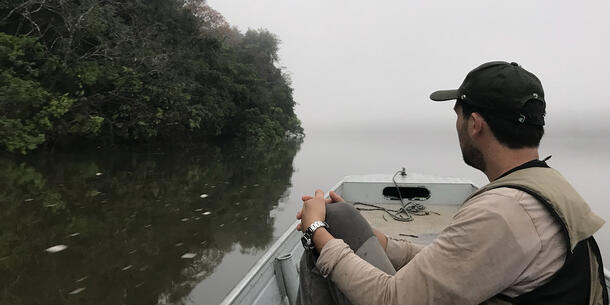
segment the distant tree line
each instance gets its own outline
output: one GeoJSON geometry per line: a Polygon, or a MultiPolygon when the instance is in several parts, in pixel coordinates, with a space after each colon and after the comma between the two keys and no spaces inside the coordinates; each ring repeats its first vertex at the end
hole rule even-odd
{"type": "Polygon", "coordinates": [[[278,38],[266,30],[252,30],[242,33],[228,24],[221,15],[201,0],[4,0],[0,2],[0,147],[5,150],[24,153],[45,146],[80,141],[109,144],[122,143],[148,143],[158,141],[186,142],[216,138],[244,139],[260,142],[276,142],[288,137],[301,136],[303,131],[294,112],[294,101],[289,77],[278,65],[278,38]]]}

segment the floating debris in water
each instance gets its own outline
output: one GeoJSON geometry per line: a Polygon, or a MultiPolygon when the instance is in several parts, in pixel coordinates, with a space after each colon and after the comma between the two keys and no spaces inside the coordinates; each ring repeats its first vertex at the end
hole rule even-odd
{"type": "Polygon", "coordinates": [[[239,206],[240,204],[240,202],[235,202],[234,205],[239,206]]]}
{"type": "Polygon", "coordinates": [[[212,188],[216,188],[216,186],[214,185],[209,186],[212,188]]]}
{"type": "Polygon", "coordinates": [[[140,268],[139,267],[139,271],[144,272],[142,271],[146,271],[148,269],[148,265],[146,265],[144,266],[140,268]]]}
{"type": "Polygon", "coordinates": [[[103,175],[102,174],[101,172],[98,172],[94,175],[99,176],[103,175]]]}
{"type": "Polygon", "coordinates": [[[83,277],[79,279],[78,279],[74,282],[77,283],[85,281],[87,278],[88,280],[88,276],[84,276],[86,277],[83,277]]]}
{"type": "Polygon", "coordinates": [[[85,289],[86,291],[86,287],[82,287],[78,288],[68,293],[70,295],[75,295],[80,293],[84,291],[85,289]]]}
{"type": "Polygon", "coordinates": [[[200,243],[202,245],[203,245],[207,244],[207,240],[205,240],[200,243]]]}
{"type": "Polygon", "coordinates": [[[182,242],[180,242],[175,244],[176,247],[179,247],[185,244],[182,242]]]}
{"type": "Polygon", "coordinates": [[[194,253],[186,253],[182,255],[181,258],[186,259],[191,259],[195,257],[197,255],[194,253]]]}
{"type": "Polygon", "coordinates": [[[200,198],[206,198],[209,196],[206,194],[202,194],[201,193],[200,198]]]}
{"type": "Polygon", "coordinates": [[[30,202],[34,200],[33,198],[28,198],[23,201],[27,202],[30,202]]]}
{"type": "Polygon", "coordinates": [[[137,284],[133,287],[137,288],[141,287],[144,283],[145,282],[141,282],[137,284]]]}
{"type": "Polygon", "coordinates": [[[134,265],[129,265],[124,267],[123,266],[122,271],[126,271],[132,268],[133,266],[134,265]]]}
{"type": "Polygon", "coordinates": [[[204,209],[201,208],[199,208],[194,210],[197,212],[200,212],[204,209]]]}
{"type": "Polygon", "coordinates": [[[188,221],[190,219],[188,218],[182,218],[181,221],[184,222],[188,221]]]}
{"type": "Polygon", "coordinates": [[[246,221],[248,220],[248,217],[244,217],[243,220],[246,221]]]}
{"type": "Polygon", "coordinates": [[[257,187],[259,186],[259,184],[255,184],[252,186],[257,187]]]}
{"type": "Polygon", "coordinates": [[[202,218],[198,217],[195,217],[195,220],[200,220],[202,218]]]}
{"type": "Polygon", "coordinates": [[[150,228],[153,226],[150,224],[143,226],[146,228],[150,228]]]}
{"type": "Polygon", "coordinates": [[[57,245],[49,248],[45,249],[46,252],[52,253],[56,253],[64,250],[68,248],[67,247],[66,245],[57,245]]]}
{"type": "Polygon", "coordinates": [[[201,214],[204,216],[206,216],[211,214],[211,212],[207,211],[201,214]]]}
{"type": "Polygon", "coordinates": [[[197,278],[200,278],[206,275],[206,273],[207,272],[203,271],[198,273],[194,276],[197,278]]]}
{"type": "Polygon", "coordinates": [[[224,227],[224,224],[220,224],[219,227],[222,227],[220,228],[224,227]]]}
{"type": "Polygon", "coordinates": [[[133,250],[129,252],[127,253],[129,254],[133,254],[137,252],[137,250],[133,250]]]}
{"type": "Polygon", "coordinates": [[[84,194],[88,197],[93,197],[97,196],[101,194],[102,193],[96,190],[91,190],[85,193],[87,194],[84,194]]]}
{"type": "Polygon", "coordinates": [[[80,233],[78,232],[74,232],[76,233],[72,233],[67,236],[71,237],[75,237],[80,235],[80,233]]]}

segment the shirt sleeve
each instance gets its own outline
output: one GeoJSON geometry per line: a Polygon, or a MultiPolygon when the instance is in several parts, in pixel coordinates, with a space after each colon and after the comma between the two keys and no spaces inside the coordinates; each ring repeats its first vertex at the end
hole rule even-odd
{"type": "Polygon", "coordinates": [[[386,235],[387,239],[387,244],[385,252],[393,266],[395,270],[399,270],[409,262],[425,245],[416,244],[406,240],[393,238],[386,235]]]}
{"type": "Polygon", "coordinates": [[[479,304],[503,291],[513,283],[533,259],[541,247],[540,240],[528,215],[513,198],[494,195],[487,195],[485,193],[471,200],[470,204],[458,211],[450,225],[429,245],[425,247],[394,275],[389,275],[371,265],[353,253],[349,246],[339,239],[329,241],[322,250],[317,265],[323,275],[328,276],[348,298],[354,304],[433,304],[437,305],[452,304],[479,304]]]}

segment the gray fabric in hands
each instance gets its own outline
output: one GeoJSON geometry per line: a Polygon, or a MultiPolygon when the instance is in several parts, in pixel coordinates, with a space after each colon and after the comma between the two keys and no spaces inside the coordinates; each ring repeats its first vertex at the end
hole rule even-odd
{"type": "MultiPolygon", "coordinates": [[[[334,203],[326,205],[326,221],[329,225],[328,231],[336,238],[341,239],[359,256],[364,260],[388,274],[395,274],[395,270],[386,255],[384,250],[374,234],[372,229],[368,223],[352,205],[344,202],[334,203]]],[[[324,305],[328,304],[347,305],[352,304],[334,284],[328,279],[323,277],[318,269],[315,265],[318,255],[315,251],[305,251],[300,262],[299,275],[300,281],[299,292],[297,298],[297,304],[304,305],[324,305]]]]}

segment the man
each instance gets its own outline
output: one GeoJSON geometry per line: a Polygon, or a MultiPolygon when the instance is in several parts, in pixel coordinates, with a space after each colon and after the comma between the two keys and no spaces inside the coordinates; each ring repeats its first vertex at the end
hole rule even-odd
{"type": "Polygon", "coordinates": [[[456,127],[464,162],[486,174],[490,182],[470,197],[455,215],[451,224],[430,244],[424,247],[391,238],[370,228],[359,214],[348,203],[331,203],[344,201],[333,192],[326,202],[322,190],[316,190],[315,197],[303,196],[303,209],[296,215],[301,221],[297,229],[305,232],[303,245],[311,245],[312,250],[306,251],[301,262],[299,303],[304,304],[483,304],[609,304],[603,274],[601,256],[593,235],[604,223],[560,174],[538,158],[538,148],[544,129],[545,102],[543,88],[538,78],[515,63],[488,62],[471,71],[458,89],[433,92],[430,99],[437,101],[456,100],[454,108],[457,115],[456,127]]]}

